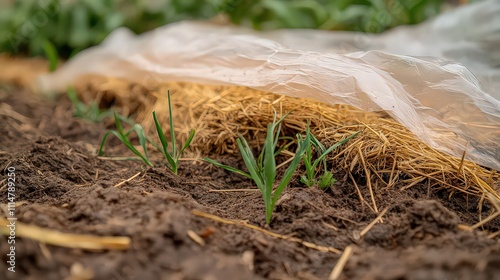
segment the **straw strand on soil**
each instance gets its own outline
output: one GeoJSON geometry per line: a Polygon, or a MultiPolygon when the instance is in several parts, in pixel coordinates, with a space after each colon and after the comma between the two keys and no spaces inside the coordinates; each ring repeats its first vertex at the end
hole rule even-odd
{"type": "Polygon", "coordinates": [[[359,233],[359,237],[361,238],[368,233],[368,232],[377,222],[382,221],[382,218],[385,213],[386,213],[389,208],[388,207],[384,209],[383,209],[375,219],[368,225],[359,233]]]}
{"type": "Polygon", "coordinates": [[[347,262],[352,255],[353,251],[353,249],[352,245],[348,245],[345,249],[337,263],[329,276],[328,280],[337,280],[339,279],[344,268],[347,262]]]}
{"type": "MultiPolygon", "coordinates": [[[[90,235],[65,233],[54,230],[42,228],[37,226],[29,225],[20,222],[16,222],[16,236],[35,240],[41,243],[58,246],[72,248],[77,248],[91,250],[102,250],[106,249],[113,250],[126,250],[130,247],[131,239],[128,237],[102,236],[94,236],[90,235]]],[[[9,235],[9,227],[8,229],[9,221],[6,219],[0,217],[0,235],[9,235]]]]}
{"type": "Polygon", "coordinates": [[[138,173],[127,179],[126,179],[115,185],[112,187],[119,187],[126,183],[131,181],[137,177],[142,173],[140,172],[138,172],[138,173]]]}
{"type": "Polygon", "coordinates": [[[206,213],[196,210],[191,210],[192,214],[196,215],[196,216],[205,218],[222,223],[232,225],[236,225],[246,227],[250,229],[255,230],[275,238],[298,243],[308,248],[316,250],[323,252],[329,252],[337,254],[342,253],[338,249],[331,247],[317,245],[313,243],[305,241],[301,239],[293,237],[283,235],[272,232],[251,224],[241,221],[225,219],[217,216],[206,213]]]}

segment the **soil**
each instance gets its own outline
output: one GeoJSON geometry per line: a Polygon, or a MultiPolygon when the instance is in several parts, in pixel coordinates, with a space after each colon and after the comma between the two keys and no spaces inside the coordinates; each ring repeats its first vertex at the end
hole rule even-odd
{"type": "MultiPolygon", "coordinates": [[[[279,202],[270,225],[265,225],[263,202],[260,193],[252,190],[236,192],[213,192],[224,189],[254,189],[249,180],[199,161],[183,160],[178,177],[156,160],[154,169],[136,161],[115,161],[98,159],[96,150],[107,128],[107,123],[96,124],[72,117],[71,103],[63,97],[56,101],[48,101],[14,88],[0,89],[0,187],[5,194],[6,167],[15,167],[17,180],[16,216],[20,222],[62,232],[106,236],[127,236],[131,238],[131,247],[125,251],[111,250],[92,251],[47,245],[19,236],[16,241],[16,273],[7,271],[7,237],[0,237],[0,279],[91,279],[153,279],[327,279],[341,254],[319,251],[290,240],[279,239],[244,226],[227,224],[194,215],[192,209],[227,219],[241,220],[281,235],[289,235],[317,245],[333,247],[342,251],[350,244],[354,249],[343,270],[340,279],[500,279],[500,243],[498,238],[489,234],[500,231],[500,219],[492,220],[480,230],[471,231],[461,230],[460,224],[471,225],[479,221],[478,198],[459,193],[450,194],[447,190],[428,189],[426,183],[405,190],[395,187],[388,190],[374,189],[378,208],[388,210],[379,222],[360,238],[360,232],[378,216],[360,200],[355,186],[341,173],[337,174],[338,182],[327,191],[303,187],[296,177],[279,202]],[[188,236],[187,231],[193,231],[204,239],[205,245],[200,245],[188,236]],[[120,186],[114,186],[139,172],[140,176],[120,186]]],[[[215,157],[226,164],[241,167],[243,162],[236,156],[215,157]]],[[[360,178],[358,186],[365,201],[370,201],[369,191],[360,178]]],[[[128,154],[118,143],[111,141],[113,154],[128,154]]],[[[483,220],[492,211],[485,202],[481,208],[483,220]]],[[[1,195],[2,209],[6,208],[7,196],[1,195]]]]}

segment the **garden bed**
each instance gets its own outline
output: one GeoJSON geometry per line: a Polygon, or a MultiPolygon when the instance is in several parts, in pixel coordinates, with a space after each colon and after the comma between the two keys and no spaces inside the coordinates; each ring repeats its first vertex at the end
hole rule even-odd
{"type": "MultiPolygon", "coordinates": [[[[8,247],[4,236],[1,245],[0,279],[327,279],[347,248],[352,248],[352,254],[343,268],[339,279],[500,279],[500,245],[497,234],[500,229],[500,219],[491,220],[479,229],[472,230],[468,227],[479,222],[479,206],[484,220],[492,210],[490,204],[480,202],[481,197],[458,192],[450,196],[450,189],[429,187],[427,180],[408,188],[374,189],[379,213],[375,213],[360,200],[360,196],[370,201],[369,188],[355,186],[347,175],[337,170],[336,177],[340,180],[327,191],[306,187],[295,177],[278,203],[270,225],[265,225],[263,200],[250,180],[196,160],[182,160],[178,177],[161,164],[159,155],[152,155],[156,167],[151,168],[140,162],[104,160],[96,157],[96,151],[109,123],[97,124],[74,118],[71,104],[64,96],[52,103],[29,92],[9,87],[0,91],[0,169],[4,179],[9,166],[14,166],[17,180],[16,222],[62,233],[75,233],[96,236],[122,236],[131,238],[126,250],[85,250],[54,246],[19,236],[16,240],[16,274],[7,270],[8,247]]],[[[214,156],[220,162],[242,168],[243,162],[238,154],[214,156]]],[[[114,154],[127,154],[124,148],[112,141],[110,145],[114,154]]],[[[2,196],[1,201],[4,208],[8,197],[2,196]]]]}

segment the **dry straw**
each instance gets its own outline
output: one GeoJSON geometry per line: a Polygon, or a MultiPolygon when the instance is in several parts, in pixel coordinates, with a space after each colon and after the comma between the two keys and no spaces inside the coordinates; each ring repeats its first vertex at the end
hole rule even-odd
{"type": "MultiPolygon", "coordinates": [[[[32,225],[25,224],[20,222],[16,222],[15,227],[15,234],[19,237],[28,238],[39,241],[41,243],[70,248],[77,248],[89,250],[126,250],[130,247],[131,239],[125,236],[117,237],[119,236],[96,236],[90,235],[65,233],[32,225]]],[[[10,223],[7,219],[0,217],[0,235],[8,236],[11,234],[9,228],[10,223]]]]}
{"type": "MultiPolygon", "coordinates": [[[[248,139],[253,139],[255,146],[259,147],[264,139],[266,126],[272,119],[273,109],[281,114],[293,110],[284,123],[284,134],[293,136],[296,132],[305,130],[306,120],[310,120],[312,132],[325,144],[334,143],[359,130],[364,131],[342,148],[335,151],[329,160],[336,166],[343,168],[358,190],[362,182],[371,192],[371,198],[366,202],[359,191],[360,200],[374,211],[378,212],[376,194],[395,187],[407,188],[426,185],[427,189],[436,188],[450,189],[450,195],[456,191],[480,197],[482,202],[485,197],[497,206],[500,201],[500,176],[499,172],[485,168],[471,162],[436,151],[414,137],[410,131],[383,113],[369,113],[347,106],[332,106],[313,101],[280,96],[240,87],[218,86],[205,86],[194,84],[171,83],[162,88],[154,86],[147,89],[143,86],[116,79],[100,77],[84,77],[79,80],[75,86],[84,100],[99,97],[103,104],[115,105],[120,108],[122,114],[137,114],[137,121],[148,127],[152,127],[151,112],[156,110],[165,128],[168,128],[168,109],[165,89],[171,89],[177,133],[182,142],[187,138],[190,128],[195,128],[197,134],[192,145],[198,154],[223,153],[237,153],[235,141],[238,131],[248,139]]],[[[31,59],[20,59],[0,55],[0,61],[9,71],[0,72],[0,81],[32,88],[37,75],[46,71],[46,61],[31,59]]]]}
{"type": "Polygon", "coordinates": [[[344,105],[328,105],[312,100],[300,99],[267,93],[242,87],[228,86],[213,86],[185,83],[172,83],[147,89],[140,85],[126,82],[116,79],[88,76],[77,81],[76,87],[82,96],[89,99],[99,95],[106,101],[117,105],[126,113],[137,114],[137,121],[142,123],[146,128],[154,126],[150,117],[152,110],[157,112],[161,122],[168,128],[168,110],[166,94],[167,88],[171,90],[177,132],[183,142],[192,128],[196,129],[196,137],[191,146],[200,154],[237,154],[237,149],[235,141],[239,132],[247,139],[252,139],[250,144],[260,147],[265,136],[266,127],[272,120],[274,109],[281,115],[293,110],[283,124],[283,135],[292,136],[296,133],[305,131],[308,119],[311,124],[311,130],[318,139],[326,144],[335,143],[360,130],[363,132],[341,148],[335,151],[329,159],[333,165],[342,168],[350,178],[363,178],[372,197],[369,202],[365,202],[373,211],[378,213],[377,201],[374,192],[379,192],[395,187],[405,189],[417,185],[432,188],[448,188],[452,194],[456,191],[480,197],[488,194],[489,199],[500,200],[499,185],[500,174],[496,171],[484,168],[472,162],[444,154],[431,148],[414,136],[411,132],[384,113],[366,112],[344,105]]]}

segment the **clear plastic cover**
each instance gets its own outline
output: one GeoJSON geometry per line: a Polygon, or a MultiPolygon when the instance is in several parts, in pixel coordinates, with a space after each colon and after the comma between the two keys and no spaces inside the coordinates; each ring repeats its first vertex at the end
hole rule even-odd
{"type": "MultiPolygon", "coordinates": [[[[141,83],[179,81],[213,84],[246,86],[256,89],[297,97],[311,98],[330,104],[347,104],[369,111],[383,110],[404,125],[423,141],[435,149],[460,157],[466,150],[466,158],[500,171],[500,102],[491,96],[495,83],[484,85],[464,65],[441,58],[403,55],[404,47],[393,51],[368,50],[349,52],[356,49],[354,42],[359,34],[340,32],[286,30],[261,33],[236,27],[219,26],[205,22],[181,22],[162,27],[138,37],[125,29],[116,30],[101,45],[82,52],[54,73],[41,78],[42,89],[46,91],[63,90],[80,75],[93,74],[122,78],[141,83]]],[[[392,40],[389,33],[374,37],[366,37],[366,49],[374,49],[405,34],[409,41],[394,41],[390,43],[403,45],[418,41],[420,34],[433,31],[433,23],[442,19],[438,18],[419,27],[407,28],[407,32],[414,32],[414,37],[395,29],[392,40]]],[[[476,69],[482,69],[497,82],[494,72],[494,59],[499,60],[497,49],[487,60],[490,68],[475,65],[476,69]]],[[[477,51],[466,50],[463,54],[471,53],[475,55],[484,50],[484,46],[467,45],[477,51]]],[[[488,1],[467,9],[487,4],[498,10],[500,1],[488,1]]],[[[500,41],[498,29],[493,28],[494,38],[483,39],[500,41]]],[[[441,17],[449,17],[451,23],[458,22],[453,15],[456,11],[441,17]]],[[[407,53],[421,55],[426,51],[420,50],[407,53]]],[[[436,46],[431,44],[427,48],[431,50],[436,46]]],[[[440,23],[443,28],[448,20],[440,23]]],[[[435,45],[445,46],[444,41],[435,45]]],[[[450,41],[450,35],[442,38],[450,41]]],[[[461,15],[474,13],[465,11],[461,15]]],[[[498,22],[498,17],[492,21],[498,22]]]]}

